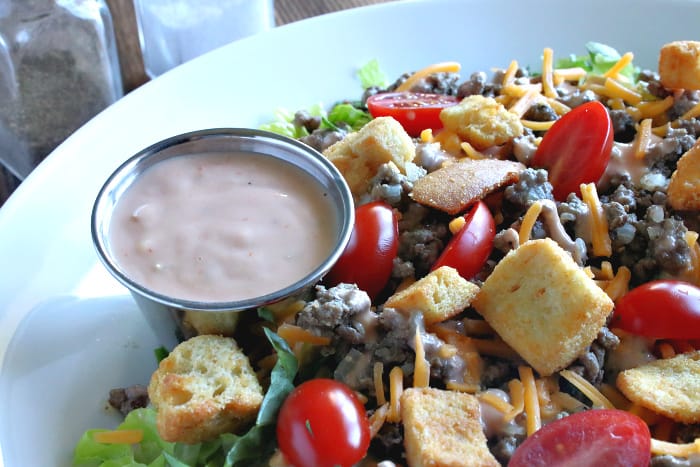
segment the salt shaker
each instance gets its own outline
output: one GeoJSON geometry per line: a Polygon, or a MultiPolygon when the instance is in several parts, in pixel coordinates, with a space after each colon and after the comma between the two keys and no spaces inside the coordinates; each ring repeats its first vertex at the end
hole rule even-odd
{"type": "Polygon", "coordinates": [[[103,0],[0,0],[0,162],[20,180],[24,179],[37,164],[74,131],[123,95],[123,91],[111,15],[103,0]]]}

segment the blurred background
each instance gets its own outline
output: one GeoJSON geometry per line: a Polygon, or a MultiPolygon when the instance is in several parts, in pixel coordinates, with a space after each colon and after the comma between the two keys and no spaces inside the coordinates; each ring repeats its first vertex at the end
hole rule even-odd
{"type": "Polygon", "coordinates": [[[116,100],[176,65],[206,51],[241,37],[314,16],[395,0],[0,0],[0,207],[37,164],[77,128],[116,100]]]}

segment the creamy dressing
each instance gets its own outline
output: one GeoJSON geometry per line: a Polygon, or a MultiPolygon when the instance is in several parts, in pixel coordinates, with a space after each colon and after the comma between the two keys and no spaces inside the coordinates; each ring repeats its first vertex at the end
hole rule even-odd
{"type": "Polygon", "coordinates": [[[319,183],[306,173],[289,163],[259,154],[237,152],[233,153],[208,153],[175,157],[158,163],[146,170],[122,196],[115,207],[109,230],[110,247],[117,263],[131,279],[160,294],[186,300],[216,302],[233,301],[252,298],[280,290],[309,274],[331,254],[337,235],[337,215],[330,200],[319,183]]]}

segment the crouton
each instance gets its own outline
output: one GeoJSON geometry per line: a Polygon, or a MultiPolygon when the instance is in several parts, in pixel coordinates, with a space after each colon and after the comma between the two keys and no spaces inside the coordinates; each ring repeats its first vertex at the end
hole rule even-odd
{"type": "Polygon", "coordinates": [[[675,210],[696,210],[700,209],[700,140],[678,160],[677,167],[672,176],[667,191],[669,203],[675,210]]]}
{"type": "Polygon", "coordinates": [[[348,134],[345,138],[327,148],[323,153],[341,172],[355,197],[359,197],[368,190],[370,179],[376,174],[379,167],[388,162],[393,162],[404,175],[406,162],[411,162],[415,156],[415,145],[412,139],[398,122],[391,117],[378,117],[368,123],[357,132],[348,134]]]}
{"type": "Polygon", "coordinates": [[[262,388],[247,358],[238,347],[234,339],[220,336],[201,335],[180,343],[161,363],[152,376],[148,389],[150,399],[157,412],[156,419],[158,432],[165,441],[173,442],[196,443],[212,439],[223,433],[239,431],[255,418],[263,398],[262,388]]]}
{"type": "Polygon", "coordinates": [[[631,401],[678,422],[692,424],[700,422],[700,350],[677,355],[673,358],[658,360],[619,373],[616,383],[621,392],[631,401]]]}
{"type": "Polygon", "coordinates": [[[542,376],[547,376],[569,365],[595,340],[613,307],[613,302],[608,296],[575,262],[570,255],[551,239],[546,238],[527,242],[507,254],[497,265],[482,286],[472,305],[501,337],[508,344],[542,376]]]}
{"type": "Polygon", "coordinates": [[[240,314],[239,312],[212,312],[188,310],[184,312],[182,323],[183,331],[186,337],[191,337],[204,334],[212,334],[232,337],[236,329],[240,314]]]}
{"type": "Polygon", "coordinates": [[[496,466],[500,465],[488,449],[487,442],[481,423],[479,402],[476,396],[466,393],[429,388],[408,388],[401,394],[400,405],[401,416],[404,428],[404,443],[408,467],[434,466],[439,467],[496,466]]]}
{"type": "Polygon", "coordinates": [[[411,196],[416,202],[445,212],[452,215],[462,212],[470,205],[503,186],[516,182],[519,178],[519,174],[525,169],[524,165],[518,162],[493,159],[484,159],[474,160],[465,158],[428,174],[415,182],[413,188],[411,196]]]}
{"type": "Polygon", "coordinates": [[[455,268],[443,265],[401,291],[394,294],[384,304],[384,308],[393,308],[403,313],[409,314],[413,311],[421,311],[426,325],[443,321],[462,312],[469,304],[479,290],[478,286],[461,277],[455,268]]]}
{"type": "Polygon", "coordinates": [[[674,41],[663,46],[660,51],[658,69],[661,83],[665,87],[671,89],[675,89],[696,90],[700,89],[700,42],[694,41],[674,41]]]}
{"type": "Polygon", "coordinates": [[[518,116],[507,109],[493,98],[480,95],[472,95],[463,99],[459,104],[443,109],[440,114],[440,119],[446,129],[455,133],[463,140],[469,143],[478,150],[485,149],[492,146],[502,145],[523,133],[523,126],[518,116]]]}

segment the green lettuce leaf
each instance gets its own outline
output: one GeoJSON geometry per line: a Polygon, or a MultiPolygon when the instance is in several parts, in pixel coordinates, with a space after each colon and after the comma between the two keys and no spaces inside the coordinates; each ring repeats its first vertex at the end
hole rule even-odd
{"type": "Polygon", "coordinates": [[[365,89],[375,86],[381,88],[386,88],[389,84],[387,76],[384,73],[380,68],[378,61],[376,59],[372,59],[357,70],[357,77],[359,78],[362,88],[365,89]]]}
{"type": "Polygon", "coordinates": [[[254,465],[271,456],[276,446],[275,435],[275,425],[278,411],[289,393],[294,389],[294,382],[298,369],[298,362],[285,341],[275,333],[265,328],[265,334],[277,353],[277,361],[271,373],[271,379],[269,388],[264,398],[254,426],[244,435],[235,440],[234,444],[228,452],[224,466],[231,467],[254,465]]]}
{"type": "Polygon", "coordinates": [[[341,123],[346,123],[355,131],[359,130],[360,128],[373,119],[369,113],[357,108],[351,104],[347,103],[341,103],[335,105],[328,114],[327,120],[337,127],[341,123]]]}
{"type": "Polygon", "coordinates": [[[104,444],[94,441],[94,433],[107,430],[95,429],[86,431],[77,444],[74,451],[73,467],[208,467],[254,465],[265,462],[272,454],[276,446],[275,435],[275,425],[278,411],[286,397],[294,387],[294,382],[298,369],[298,362],[285,341],[269,329],[265,329],[265,334],[278,355],[278,360],[272,371],[270,386],[264,398],[254,426],[246,434],[239,436],[227,433],[212,441],[196,444],[172,443],[163,441],[158,434],[156,426],[156,411],[152,408],[137,409],[129,413],[117,429],[130,430],[140,430],[144,433],[142,441],[134,445],[118,444],[104,444]]]}
{"type": "MultiPolygon", "coordinates": [[[[608,45],[597,42],[589,42],[584,45],[588,53],[587,55],[571,55],[568,57],[557,60],[554,67],[560,68],[581,67],[589,73],[595,75],[601,75],[608,71],[621,57],[618,51],[614,48],[608,45]]],[[[628,79],[630,83],[635,84],[640,69],[631,63],[621,70],[620,74],[628,79]]]]}

